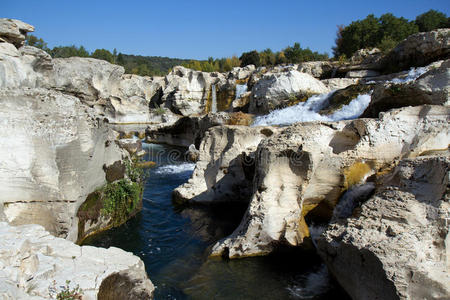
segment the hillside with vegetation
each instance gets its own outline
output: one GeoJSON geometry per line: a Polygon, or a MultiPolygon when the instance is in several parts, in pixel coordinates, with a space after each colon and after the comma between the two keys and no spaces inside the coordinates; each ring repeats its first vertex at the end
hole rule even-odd
{"type": "MultiPolygon", "coordinates": [[[[44,40],[33,35],[28,35],[26,41],[27,45],[38,47],[46,51],[54,58],[64,58],[76,56],[81,57],[90,57],[104,60],[124,67],[126,73],[147,76],[165,76],[176,64],[195,70],[207,72],[229,72],[235,67],[242,67],[252,64],[256,66],[270,66],[282,64],[293,64],[310,61],[330,60],[328,53],[320,53],[307,48],[303,48],[298,42],[277,52],[269,48],[262,51],[254,50],[242,53],[240,57],[235,56],[222,58],[216,58],[210,57],[206,60],[198,60],[151,56],[143,56],[119,53],[114,48],[113,53],[106,49],[97,49],[90,53],[82,46],[58,46],[50,49],[44,40]]],[[[410,35],[415,33],[429,31],[440,28],[450,28],[450,18],[444,13],[432,9],[419,15],[413,21],[402,17],[397,17],[390,13],[383,14],[379,18],[371,14],[361,20],[354,21],[346,26],[339,24],[332,59],[342,61],[352,56],[359,49],[378,47],[385,53],[392,49],[401,41],[410,35]]]]}

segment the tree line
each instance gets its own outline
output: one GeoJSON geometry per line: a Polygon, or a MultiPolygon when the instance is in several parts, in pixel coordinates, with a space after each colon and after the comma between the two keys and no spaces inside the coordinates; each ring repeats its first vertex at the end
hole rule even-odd
{"type": "Polygon", "coordinates": [[[443,13],[435,10],[431,10],[418,16],[413,21],[402,17],[397,17],[390,13],[383,14],[378,18],[371,14],[364,19],[355,21],[347,26],[339,25],[337,35],[333,49],[333,53],[334,57],[344,59],[352,56],[358,49],[377,47],[386,52],[392,49],[401,41],[410,35],[421,32],[429,31],[440,28],[446,28],[450,27],[450,18],[443,13]]]}
{"type": "Polygon", "coordinates": [[[106,49],[97,49],[90,53],[84,46],[77,46],[73,45],[69,46],[58,46],[51,49],[49,48],[44,40],[33,35],[27,35],[26,40],[27,45],[36,47],[42,49],[48,53],[54,58],[83,57],[89,57],[103,60],[123,66],[126,74],[135,74],[143,76],[165,76],[175,65],[181,65],[190,61],[191,60],[154,56],[141,56],[118,53],[115,48],[112,53],[106,49]]]}
{"type": "MultiPolygon", "coordinates": [[[[256,66],[271,66],[279,64],[294,64],[309,61],[330,60],[328,53],[319,53],[308,48],[302,48],[298,42],[292,46],[288,46],[280,51],[274,52],[269,48],[262,51],[253,50],[242,54],[239,58],[235,56],[223,58],[216,58],[210,57],[206,60],[195,60],[150,56],[140,56],[118,53],[115,48],[112,53],[106,49],[97,49],[91,53],[82,46],[58,46],[50,49],[44,40],[33,35],[27,35],[26,44],[40,48],[47,52],[54,58],[63,58],[76,56],[81,57],[90,57],[104,60],[124,67],[126,73],[147,76],[165,76],[175,65],[181,65],[195,70],[209,72],[226,72],[235,67],[242,67],[252,64],[256,66]]],[[[408,20],[402,17],[397,17],[390,13],[383,14],[378,18],[371,14],[364,19],[355,21],[347,26],[339,25],[333,51],[334,59],[344,60],[353,55],[358,49],[378,47],[383,51],[388,51],[397,45],[402,40],[414,33],[428,31],[440,28],[450,28],[450,18],[444,13],[434,10],[418,15],[414,20],[408,20]]]]}
{"type": "Polygon", "coordinates": [[[308,48],[304,49],[300,46],[300,43],[294,43],[294,46],[289,46],[282,50],[277,52],[274,52],[269,48],[259,52],[256,50],[245,52],[238,58],[235,55],[230,58],[225,58],[215,59],[211,57],[206,61],[192,60],[189,62],[182,65],[185,67],[201,71],[212,72],[225,72],[229,71],[234,67],[244,67],[248,65],[255,65],[256,67],[265,66],[273,66],[279,64],[293,64],[307,61],[328,60],[329,58],[328,53],[322,53],[314,52],[308,48]]]}

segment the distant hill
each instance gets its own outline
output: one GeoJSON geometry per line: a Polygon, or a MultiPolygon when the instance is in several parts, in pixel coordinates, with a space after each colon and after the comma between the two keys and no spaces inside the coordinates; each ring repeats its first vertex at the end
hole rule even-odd
{"type": "Polygon", "coordinates": [[[120,65],[124,66],[126,74],[127,73],[152,76],[163,76],[167,74],[171,68],[178,65],[182,65],[191,61],[192,60],[186,59],[182,59],[165,57],[153,56],[144,56],[123,54],[119,53],[116,63],[120,65]]]}

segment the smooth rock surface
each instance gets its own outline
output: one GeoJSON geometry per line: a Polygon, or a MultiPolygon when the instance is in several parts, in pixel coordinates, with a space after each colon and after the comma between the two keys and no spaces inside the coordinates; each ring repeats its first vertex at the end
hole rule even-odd
{"type": "Polygon", "coordinates": [[[275,109],[280,107],[289,105],[289,101],[307,97],[313,94],[319,94],[329,92],[326,86],[320,81],[308,74],[299,72],[294,70],[277,73],[267,73],[253,86],[249,110],[250,113],[261,114],[266,114],[275,109]]]}
{"type": "Polygon", "coordinates": [[[4,206],[4,213],[9,223],[17,225],[33,223],[42,225],[53,234],[75,240],[77,231],[76,211],[89,193],[106,183],[103,165],[110,165],[125,158],[127,154],[112,141],[116,138],[112,131],[96,119],[94,112],[83,105],[79,99],[62,93],[44,89],[24,89],[18,90],[0,90],[0,145],[0,151],[3,158],[0,164],[0,206],[4,206]]]}
{"type": "MultiPolygon", "coordinates": [[[[121,290],[126,290],[130,292],[128,298],[121,299],[151,299],[155,287],[148,278],[142,260],[130,253],[114,247],[107,249],[88,246],[79,246],[66,240],[54,237],[41,226],[37,225],[24,225],[16,227],[11,226],[4,222],[0,222],[0,234],[2,238],[0,245],[0,298],[21,300],[34,299],[52,299],[49,294],[49,288],[55,288],[57,293],[63,290],[59,287],[66,284],[66,280],[70,280],[70,289],[78,285],[83,291],[83,300],[94,300],[105,281],[115,274],[122,274],[122,279],[114,285],[109,286],[110,293],[114,295],[121,290]],[[132,298],[133,294],[139,294],[142,298],[132,298]]],[[[98,299],[109,299],[99,297],[98,299]]]]}

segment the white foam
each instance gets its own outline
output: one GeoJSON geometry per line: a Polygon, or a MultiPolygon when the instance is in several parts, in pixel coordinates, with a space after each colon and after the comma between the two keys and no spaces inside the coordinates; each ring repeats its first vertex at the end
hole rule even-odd
{"type": "Polygon", "coordinates": [[[237,99],[241,98],[242,95],[247,92],[248,86],[247,88],[247,84],[237,84],[236,87],[236,94],[235,99],[237,99]]]}
{"type": "Polygon", "coordinates": [[[214,83],[212,86],[212,98],[211,111],[212,113],[216,113],[217,111],[217,100],[216,87],[214,83]]]}
{"type": "Polygon", "coordinates": [[[311,97],[306,101],[290,107],[273,111],[266,115],[257,117],[252,126],[284,125],[289,125],[298,122],[323,121],[336,121],[354,119],[360,116],[368,106],[371,100],[371,95],[369,94],[360,95],[349,103],[350,104],[344,106],[339,110],[330,115],[321,115],[318,113],[327,103],[328,98],[335,92],[325,94],[317,95],[311,97]]]}
{"type": "Polygon", "coordinates": [[[375,184],[371,182],[362,184],[356,185],[352,187],[347,191],[345,193],[341,198],[335,208],[333,214],[333,218],[346,218],[351,216],[354,210],[360,201],[368,197],[372,193],[375,188],[375,184]]]}
{"type": "Polygon", "coordinates": [[[323,263],[316,272],[312,272],[299,278],[298,283],[287,288],[293,297],[301,299],[311,299],[316,297],[327,292],[330,287],[330,277],[326,267],[323,263]]]}
{"type": "Polygon", "coordinates": [[[195,164],[193,163],[181,163],[183,164],[161,166],[155,169],[154,172],[156,174],[178,174],[186,172],[191,172],[195,169],[195,164]]]}
{"type": "Polygon", "coordinates": [[[322,233],[325,231],[326,227],[325,225],[321,225],[319,224],[317,225],[313,223],[312,223],[308,225],[308,229],[310,234],[311,239],[314,245],[317,246],[316,243],[316,242],[322,233]]]}
{"type": "Polygon", "coordinates": [[[422,75],[427,72],[428,72],[428,67],[421,67],[417,68],[411,68],[406,77],[404,78],[395,78],[390,81],[387,82],[396,84],[407,83],[414,81],[422,75]]]}

